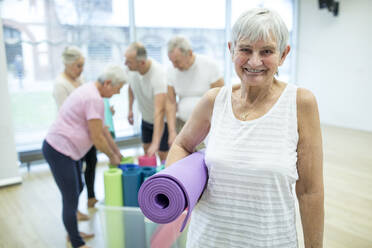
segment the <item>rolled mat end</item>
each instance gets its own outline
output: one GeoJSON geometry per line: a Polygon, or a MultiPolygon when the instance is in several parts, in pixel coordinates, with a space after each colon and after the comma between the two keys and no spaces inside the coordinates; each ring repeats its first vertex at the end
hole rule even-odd
{"type": "Polygon", "coordinates": [[[178,161],[167,168],[148,178],[142,185],[139,191],[138,198],[139,205],[143,213],[146,217],[154,222],[163,224],[171,222],[178,218],[186,208],[188,208],[187,215],[181,227],[181,233],[185,227],[192,210],[203,192],[208,179],[208,175],[206,166],[204,162],[204,153],[196,152],[178,161]]]}

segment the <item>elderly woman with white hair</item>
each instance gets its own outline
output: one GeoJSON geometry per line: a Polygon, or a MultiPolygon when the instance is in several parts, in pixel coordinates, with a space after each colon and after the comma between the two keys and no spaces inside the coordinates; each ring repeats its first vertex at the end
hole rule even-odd
{"type": "Polygon", "coordinates": [[[288,43],[288,30],[280,16],[273,10],[259,8],[247,11],[239,17],[232,29],[232,40],[229,47],[236,72],[241,82],[236,86],[228,86],[209,90],[199,102],[185,126],[177,137],[168,155],[167,166],[193,152],[196,146],[209,134],[209,140],[205,153],[205,161],[209,174],[209,179],[205,190],[192,214],[186,247],[205,247],[298,247],[295,216],[295,204],[294,185],[299,204],[304,236],[305,247],[322,247],[324,219],[324,192],[322,166],[322,143],[318,109],[315,97],[310,91],[278,80],[275,76],[290,50],[288,43]]]}
{"type": "Polygon", "coordinates": [[[62,195],[63,208],[62,209],[63,222],[73,247],[86,247],[82,237],[92,237],[92,235],[78,232],[78,228],[76,214],[79,196],[82,190],[79,182],[81,175],[77,169],[79,161],[87,152],[93,144],[102,152],[106,154],[110,160],[110,164],[118,165],[122,156],[119,149],[114,142],[109,132],[108,128],[104,126],[104,106],[103,97],[110,98],[115,94],[119,94],[121,89],[127,80],[127,76],[124,71],[120,66],[112,65],[106,68],[96,82],[84,84],[72,92],[66,100],[59,111],[57,119],[52,125],[43,143],[42,151],[44,156],[50,167],[54,178],[62,195]]]}
{"type": "Polygon", "coordinates": [[[64,66],[64,71],[56,78],[53,90],[53,96],[56,102],[58,110],[60,108],[65,100],[77,87],[81,86],[83,82],[80,76],[83,71],[84,67],[85,60],[83,55],[78,47],[72,46],[67,46],[62,53],[62,59],[64,66]]]}
{"type": "MultiPolygon", "coordinates": [[[[78,47],[74,46],[66,46],[62,53],[62,59],[64,66],[64,71],[57,76],[53,89],[53,96],[55,100],[58,110],[60,109],[63,103],[70,94],[77,88],[83,84],[83,80],[80,76],[84,68],[85,59],[81,51],[78,47]]],[[[98,200],[96,199],[94,190],[95,172],[97,161],[97,154],[96,147],[92,146],[91,148],[85,155],[81,160],[81,164],[78,166],[82,166],[82,165],[85,160],[86,164],[84,175],[85,183],[87,187],[87,191],[88,201],[87,203],[88,207],[93,207],[98,200]]],[[[78,220],[88,220],[89,216],[78,211],[77,212],[77,216],[78,220]]],[[[80,182],[81,186],[84,183],[80,182]]]]}

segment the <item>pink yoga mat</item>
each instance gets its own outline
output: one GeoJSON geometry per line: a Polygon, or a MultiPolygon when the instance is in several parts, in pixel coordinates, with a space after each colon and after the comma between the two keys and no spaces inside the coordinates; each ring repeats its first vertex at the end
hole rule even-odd
{"type": "Polygon", "coordinates": [[[145,155],[144,156],[140,156],[138,159],[139,166],[149,166],[156,167],[157,165],[156,157],[155,155],[151,157],[149,157],[145,155]]]}
{"type": "Polygon", "coordinates": [[[200,152],[196,152],[178,161],[170,166],[147,179],[142,185],[138,194],[138,199],[139,205],[144,215],[155,223],[160,223],[162,224],[172,222],[178,218],[187,207],[188,209],[187,215],[181,227],[181,233],[184,228],[193,209],[201,195],[204,189],[208,179],[208,175],[206,166],[204,162],[204,153],[200,152]]]}

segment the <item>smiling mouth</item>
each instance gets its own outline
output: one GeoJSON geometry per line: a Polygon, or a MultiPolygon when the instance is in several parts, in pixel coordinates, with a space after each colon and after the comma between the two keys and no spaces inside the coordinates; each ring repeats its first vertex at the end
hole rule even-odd
{"type": "Polygon", "coordinates": [[[260,69],[254,69],[244,68],[244,71],[251,73],[260,73],[265,71],[266,70],[260,69]]]}

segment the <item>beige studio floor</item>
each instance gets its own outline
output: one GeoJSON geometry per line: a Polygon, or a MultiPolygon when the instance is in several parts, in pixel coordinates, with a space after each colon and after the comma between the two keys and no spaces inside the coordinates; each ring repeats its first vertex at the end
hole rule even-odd
{"type": "MultiPolygon", "coordinates": [[[[325,248],[372,248],[372,133],[333,127],[323,126],[325,191],[325,248]]],[[[0,188],[0,248],[35,247],[39,248],[48,247],[67,247],[65,239],[66,235],[61,220],[61,210],[60,195],[46,164],[32,166],[30,174],[22,167],[21,172],[23,184],[0,188]]],[[[94,232],[97,236],[87,243],[93,247],[104,247],[103,234],[98,211],[94,209],[89,212],[91,221],[80,223],[80,230],[88,232],[94,232]]],[[[102,174],[106,167],[103,161],[97,168],[96,183],[96,190],[97,198],[103,199],[103,178],[102,174]]],[[[86,205],[86,190],[82,194],[79,207],[83,212],[87,212],[86,205]]],[[[138,148],[122,151],[127,155],[139,155],[142,151],[138,148]]],[[[300,247],[304,246],[300,242],[300,247]]],[[[301,234],[299,239],[302,240],[301,234]]]]}

